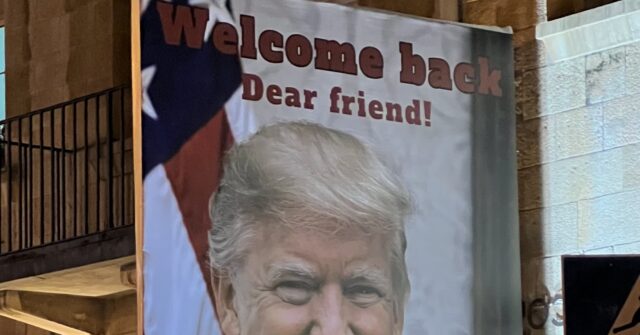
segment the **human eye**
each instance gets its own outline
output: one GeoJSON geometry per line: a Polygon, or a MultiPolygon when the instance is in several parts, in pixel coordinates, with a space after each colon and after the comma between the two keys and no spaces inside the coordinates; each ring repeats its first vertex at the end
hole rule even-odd
{"type": "Polygon", "coordinates": [[[354,303],[358,305],[363,307],[367,307],[381,300],[383,296],[380,290],[372,286],[368,285],[355,285],[349,287],[345,289],[344,294],[354,303]]]}
{"type": "Polygon", "coordinates": [[[284,302],[295,305],[302,305],[307,303],[311,299],[313,292],[313,287],[307,283],[302,281],[285,281],[278,284],[275,290],[276,293],[284,302]]]}

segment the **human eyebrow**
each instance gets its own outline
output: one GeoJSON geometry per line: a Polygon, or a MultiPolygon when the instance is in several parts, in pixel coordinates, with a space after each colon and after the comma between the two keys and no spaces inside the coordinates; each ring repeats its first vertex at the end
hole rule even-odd
{"type": "Polygon", "coordinates": [[[274,263],[269,266],[267,273],[268,278],[272,281],[276,281],[290,278],[299,279],[310,281],[314,281],[317,279],[317,275],[315,271],[311,268],[307,266],[297,263],[274,263]]]}
{"type": "Polygon", "coordinates": [[[374,268],[370,268],[362,267],[356,269],[350,273],[348,277],[345,279],[343,284],[346,286],[357,284],[369,284],[375,286],[376,288],[383,289],[390,287],[391,282],[387,275],[383,272],[374,268]]]}

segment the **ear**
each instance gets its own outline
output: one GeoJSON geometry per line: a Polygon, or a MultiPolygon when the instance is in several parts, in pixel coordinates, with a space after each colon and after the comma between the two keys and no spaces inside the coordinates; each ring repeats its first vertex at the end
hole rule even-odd
{"type": "Polygon", "coordinates": [[[212,271],[211,277],[217,317],[222,331],[224,335],[240,335],[239,321],[235,304],[234,305],[235,291],[230,279],[228,276],[219,276],[212,271]]]}

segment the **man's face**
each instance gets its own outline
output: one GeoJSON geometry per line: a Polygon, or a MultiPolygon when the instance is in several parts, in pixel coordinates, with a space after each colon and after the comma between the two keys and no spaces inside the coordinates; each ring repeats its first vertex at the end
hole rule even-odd
{"type": "Polygon", "coordinates": [[[390,252],[383,236],[366,235],[358,231],[341,231],[335,235],[310,232],[301,232],[267,227],[258,232],[243,267],[230,282],[217,284],[218,310],[224,335],[401,335],[403,317],[401,308],[397,308],[391,278],[390,252]]]}

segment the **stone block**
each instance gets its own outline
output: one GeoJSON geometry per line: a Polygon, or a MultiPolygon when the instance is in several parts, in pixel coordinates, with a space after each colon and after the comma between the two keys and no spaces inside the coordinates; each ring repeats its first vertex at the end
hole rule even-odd
{"type": "Polygon", "coordinates": [[[69,30],[70,42],[69,46],[73,47],[83,45],[90,45],[94,39],[103,37],[111,32],[108,30],[104,31],[104,30],[97,29],[97,25],[95,19],[95,14],[93,10],[95,6],[91,5],[76,7],[73,11],[68,14],[69,19],[72,29],[69,30]]]}
{"type": "Polygon", "coordinates": [[[103,31],[107,33],[107,35],[112,35],[114,32],[114,19],[115,21],[114,12],[114,3],[118,0],[95,0],[92,4],[91,14],[94,21],[96,32],[103,31]]]}
{"type": "Polygon", "coordinates": [[[602,108],[598,106],[592,106],[533,119],[517,122],[518,163],[520,168],[600,151],[603,149],[604,138],[603,133],[602,108]]]}
{"type": "Polygon", "coordinates": [[[616,245],[613,247],[615,255],[616,254],[631,254],[640,255],[640,241],[637,241],[637,242],[625,244],[616,245]]]}
{"type": "Polygon", "coordinates": [[[603,112],[601,106],[591,106],[557,114],[551,116],[551,135],[553,144],[551,147],[552,152],[550,155],[553,160],[557,160],[599,151],[603,149],[604,140],[603,127],[603,112]]]}
{"type": "Polygon", "coordinates": [[[623,166],[624,171],[623,180],[623,185],[625,190],[640,188],[640,143],[635,145],[629,145],[622,148],[623,152],[623,157],[624,161],[623,166]]]}
{"type": "Polygon", "coordinates": [[[587,255],[609,255],[614,254],[614,248],[613,246],[610,246],[606,247],[592,249],[584,250],[582,254],[587,255]]]}
{"type": "Polygon", "coordinates": [[[541,271],[541,262],[542,258],[536,257],[524,257],[523,255],[521,265],[521,274],[522,294],[522,298],[526,303],[533,301],[539,295],[544,293],[544,289],[538,282],[538,275],[541,271]]]}
{"type": "Polygon", "coordinates": [[[586,104],[585,61],[585,57],[577,57],[577,58],[565,61],[535,70],[530,71],[531,80],[523,81],[523,86],[521,89],[521,102],[525,103],[528,107],[523,107],[523,115],[525,119],[535,118],[544,115],[549,115],[585,106],[586,104]]]}
{"type": "Polygon", "coordinates": [[[476,0],[472,1],[464,1],[462,5],[463,7],[464,22],[487,25],[506,26],[511,26],[515,30],[519,30],[531,27],[538,23],[546,20],[546,7],[544,1],[531,0],[516,2],[505,0],[476,0]]]}
{"type": "Polygon", "coordinates": [[[65,0],[28,0],[29,6],[28,5],[29,15],[29,20],[32,22],[43,20],[47,20],[52,18],[61,16],[66,14],[67,10],[65,0]]]}
{"type": "Polygon", "coordinates": [[[542,207],[545,195],[542,193],[546,191],[543,184],[542,174],[542,170],[540,166],[535,166],[523,169],[518,171],[518,178],[519,206],[520,210],[525,210],[538,208],[542,207]]]}
{"type": "Polygon", "coordinates": [[[517,143],[517,149],[518,167],[523,168],[551,161],[555,158],[551,156],[554,150],[554,143],[552,135],[553,128],[552,124],[553,120],[551,117],[542,117],[528,120],[518,120],[516,125],[517,143]]]}
{"type": "Polygon", "coordinates": [[[31,101],[31,108],[34,110],[54,105],[65,101],[70,100],[68,87],[64,85],[61,85],[57,87],[51,87],[37,91],[32,92],[31,101]]]}
{"type": "Polygon", "coordinates": [[[69,32],[71,29],[69,14],[57,17],[53,17],[49,19],[37,21],[29,24],[28,30],[29,34],[29,40],[30,54],[32,58],[41,57],[54,53],[59,52],[69,47],[70,42],[69,37],[70,37],[69,32]]]}
{"type": "Polygon", "coordinates": [[[626,56],[626,93],[631,95],[632,94],[640,94],[640,42],[637,42],[626,46],[625,50],[626,56]]]}
{"type": "Polygon", "coordinates": [[[544,44],[540,43],[534,39],[530,41],[514,41],[514,63],[516,73],[516,77],[520,73],[538,68],[546,64],[546,56],[544,44]]]}
{"type": "Polygon", "coordinates": [[[550,206],[583,200],[623,191],[623,171],[622,166],[623,152],[620,148],[587,155],[566,159],[543,165],[542,170],[543,186],[546,197],[543,206],[550,206]]]}
{"type": "Polygon", "coordinates": [[[68,59],[62,52],[52,54],[50,58],[48,58],[33,60],[31,64],[30,79],[30,89],[33,91],[37,91],[49,89],[53,86],[61,86],[67,81],[68,59]]]}
{"type": "Polygon", "coordinates": [[[628,243],[637,242],[640,235],[640,205],[640,189],[609,195],[594,199],[579,202],[579,223],[578,236],[580,249],[592,249],[628,243]]]}
{"type": "Polygon", "coordinates": [[[592,104],[613,99],[621,96],[625,94],[625,47],[619,47],[590,55],[586,57],[587,103],[592,104]]]}
{"type": "Polygon", "coordinates": [[[555,256],[553,257],[544,257],[542,260],[542,272],[539,276],[541,280],[549,291],[549,293],[554,293],[559,291],[562,287],[562,265],[560,256],[555,256]]]}
{"type": "Polygon", "coordinates": [[[608,102],[604,104],[604,148],[611,148],[640,142],[640,94],[626,97],[608,102]]]}
{"type": "Polygon", "coordinates": [[[569,203],[569,204],[521,212],[520,216],[521,246],[521,253],[522,257],[559,256],[563,254],[574,253],[578,250],[577,235],[577,224],[578,218],[577,203],[569,203]]]}
{"type": "Polygon", "coordinates": [[[510,26],[515,30],[519,30],[534,26],[538,23],[546,20],[545,12],[543,7],[537,4],[541,1],[529,0],[516,2],[512,1],[503,0],[498,2],[496,17],[496,25],[501,26],[510,26]]]}
{"type": "Polygon", "coordinates": [[[484,0],[480,1],[464,1],[463,5],[463,22],[468,23],[486,25],[497,25],[497,5],[498,1],[494,0],[484,0]]]}

